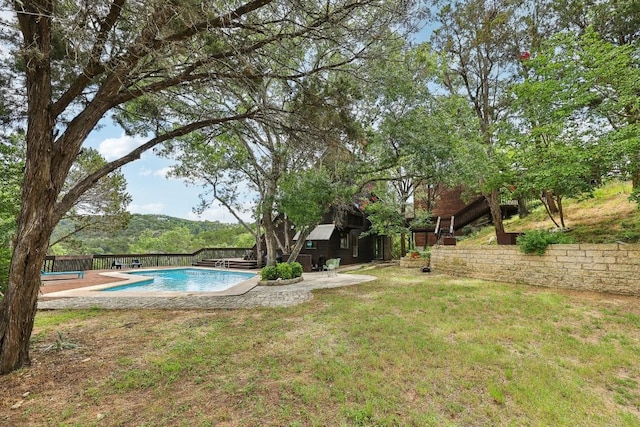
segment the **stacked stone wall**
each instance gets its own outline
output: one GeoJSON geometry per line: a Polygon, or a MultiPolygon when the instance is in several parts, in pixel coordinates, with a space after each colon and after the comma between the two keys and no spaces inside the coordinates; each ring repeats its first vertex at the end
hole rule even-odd
{"type": "Polygon", "coordinates": [[[433,272],[465,277],[557,288],[593,291],[640,296],[640,245],[614,244],[573,244],[569,245],[550,245],[544,255],[522,254],[516,246],[441,246],[433,247],[431,253],[431,268],[433,272]]]}

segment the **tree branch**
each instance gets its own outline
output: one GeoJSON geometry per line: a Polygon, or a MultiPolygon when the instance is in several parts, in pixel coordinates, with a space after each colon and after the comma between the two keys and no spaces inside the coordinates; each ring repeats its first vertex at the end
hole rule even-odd
{"type": "Polygon", "coordinates": [[[253,116],[256,112],[252,110],[246,113],[227,117],[210,119],[192,123],[178,128],[152,139],[143,144],[126,155],[105,165],[76,184],[61,200],[56,203],[55,209],[56,223],[81,195],[90,188],[101,178],[120,167],[135,160],[139,159],[142,153],[150,149],[163,142],[186,135],[194,131],[207,127],[234,121],[242,120],[253,116]]]}
{"type": "Polygon", "coordinates": [[[88,65],[83,70],[68,89],[52,106],[52,114],[56,117],[60,115],[79,94],[91,83],[92,79],[103,72],[106,68],[100,62],[100,55],[104,49],[108,34],[111,31],[118,20],[124,4],[126,0],[114,0],[108,14],[101,22],[96,40],[92,49],[88,65]]]}

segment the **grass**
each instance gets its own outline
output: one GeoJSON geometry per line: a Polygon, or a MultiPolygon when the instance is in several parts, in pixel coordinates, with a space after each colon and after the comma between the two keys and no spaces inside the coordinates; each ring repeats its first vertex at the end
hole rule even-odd
{"type": "MultiPolygon", "coordinates": [[[[565,221],[570,230],[569,234],[579,243],[613,243],[617,242],[634,243],[640,243],[640,212],[636,203],[629,200],[631,192],[631,184],[627,182],[620,182],[614,181],[596,189],[592,195],[577,199],[568,199],[563,202],[565,213],[565,221]]],[[[554,225],[548,217],[543,207],[539,203],[526,218],[515,217],[504,221],[505,230],[511,232],[518,232],[536,229],[554,229],[554,225]]],[[[481,229],[458,242],[463,245],[472,245],[493,243],[495,233],[492,225],[481,229]]]]}
{"type": "Polygon", "coordinates": [[[11,425],[93,425],[206,426],[210,425],[347,426],[456,426],[477,425],[640,426],[640,306],[636,298],[576,293],[431,275],[394,267],[366,271],[379,279],[357,286],[319,291],[313,301],[292,308],[217,311],[109,311],[39,312],[35,322],[39,343],[34,343],[32,368],[0,378],[0,391],[10,403],[28,391],[32,392],[22,405],[0,420],[11,425]],[[80,346],[54,352],[38,352],[40,342],[53,341],[60,333],[80,346]]]}

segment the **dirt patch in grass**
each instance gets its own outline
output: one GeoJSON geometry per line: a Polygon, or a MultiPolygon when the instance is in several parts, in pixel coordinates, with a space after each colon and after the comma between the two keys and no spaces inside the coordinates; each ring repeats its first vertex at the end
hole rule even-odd
{"type": "MultiPolygon", "coordinates": [[[[163,384],[170,372],[166,372],[161,375],[151,372],[154,358],[164,358],[165,345],[161,345],[159,338],[168,333],[180,333],[177,324],[201,323],[219,315],[209,311],[141,311],[96,312],[89,318],[76,320],[71,319],[55,327],[35,328],[31,353],[32,363],[30,367],[0,378],[0,425],[27,426],[57,425],[67,420],[76,425],[143,425],[150,412],[162,420],[165,415],[167,402],[178,402],[182,399],[193,399],[199,392],[199,388],[181,380],[170,387],[172,396],[162,396],[163,384]]],[[[224,407],[229,405],[222,396],[216,396],[217,405],[224,407]]],[[[53,311],[42,316],[56,316],[53,311]]],[[[204,410],[209,403],[203,403],[204,410]]],[[[238,312],[234,316],[244,316],[238,312]]]]}

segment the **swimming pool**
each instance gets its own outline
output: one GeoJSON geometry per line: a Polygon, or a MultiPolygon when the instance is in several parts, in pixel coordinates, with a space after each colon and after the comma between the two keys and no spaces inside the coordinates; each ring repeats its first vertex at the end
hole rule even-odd
{"type": "Polygon", "coordinates": [[[137,275],[153,278],[139,282],[111,287],[103,289],[102,291],[162,292],[166,291],[181,292],[217,292],[226,290],[240,283],[255,277],[255,273],[187,268],[181,269],[155,270],[145,270],[126,273],[132,275],[137,275]]]}

